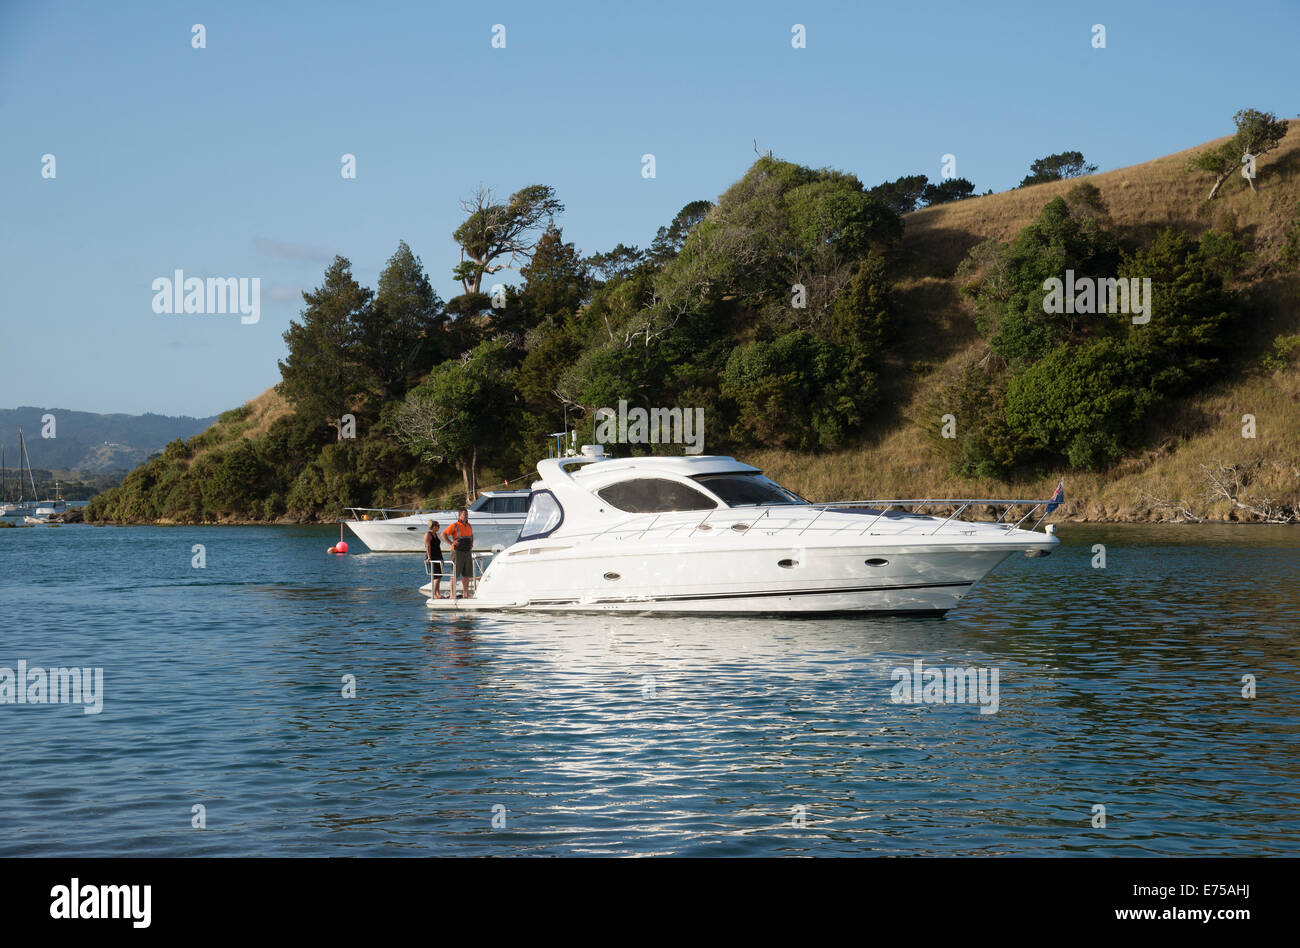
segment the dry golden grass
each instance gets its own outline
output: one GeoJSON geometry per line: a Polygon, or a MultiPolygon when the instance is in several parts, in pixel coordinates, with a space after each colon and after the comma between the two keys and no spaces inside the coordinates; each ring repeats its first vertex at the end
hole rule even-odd
{"type": "Polygon", "coordinates": [[[253,439],[265,436],[275,421],[292,413],[292,406],[272,387],[244,404],[250,410],[246,417],[236,421],[217,421],[198,436],[189,464],[209,451],[226,449],[235,441],[242,439],[253,439]]]}
{"type": "MultiPolygon", "coordinates": [[[[963,497],[1041,498],[1049,496],[1062,472],[1054,471],[1042,480],[1010,484],[953,476],[918,421],[928,393],[980,345],[969,304],[961,298],[953,273],[972,246],[986,239],[1010,240],[1051,200],[1086,180],[1099,188],[1113,226],[1140,231],[1175,226],[1195,232],[1228,223],[1244,233],[1256,256],[1241,281],[1259,307],[1243,345],[1257,348],[1279,333],[1300,331],[1300,276],[1281,272],[1276,256],[1300,204],[1300,121],[1296,121],[1278,149],[1261,160],[1255,194],[1239,176],[1227,182],[1214,202],[1206,202],[1212,178],[1185,170],[1188,157],[1216,142],[1138,165],[1070,181],[1050,183],[921,210],[907,216],[903,253],[908,276],[899,284],[903,341],[893,355],[895,373],[885,381],[888,397],[902,397],[902,409],[878,419],[874,439],[866,445],[814,457],[781,451],[759,451],[745,458],[808,498],[819,501],[874,498],[963,497]]],[[[1064,515],[1089,520],[1175,519],[1175,509],[1154,504],[1150,498],[1187,503],[1200,516],[1215,519],[1252,519],[1225,501],[1207,502],[1208,486],[1202,466],[1220,462],[1250,467],[1253,479],[1244,497],[1300,506],[1300,369],[1271,374],[1251,370],[1183,403],[1159,422],[1163,436],[1107,472],[1068,475],[1064,515]],[[1256,416],[1256,438],[1242,437],[1242,415],[1256,416]]]]}
{"type": "Polygon", "coordinates": [[[253,410],[248,420],[252,423],[241,433],[243,437],[252,438],[262,437],[268,433],[272,424],[281,418],[290,415],[293,410],[290,404],[273,386],[246,404],[253,410]]]}
{"type": "Polygon", "coordinates": [[[971,246],[985,239],[1011,240],[1046,204],[1083,181],[1096,185],[1113,221],[1123,225],[1159,227],[1175,225],[1195,230],[1208,228],[1226,216],[1251,235],[1261,253],[1274,254],[1300,197],[1300,121],[1293,121],[1286,139],[1259,162],[1256,194],[1239,175],[1230,179],[1213,202],[1205,201],[1214,180],[1207,173],[1186,171],[1188,158],[1227,139],[1222,139],[1138,165],[1066,181],[1053,182],[920,210],[907,216],[904,249],[922,274],[949,277],[971,246]]]}

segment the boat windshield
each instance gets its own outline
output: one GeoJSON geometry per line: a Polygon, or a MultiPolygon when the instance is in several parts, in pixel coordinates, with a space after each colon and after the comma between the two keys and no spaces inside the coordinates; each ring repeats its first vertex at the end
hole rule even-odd
{"type": "Polygon", "coordinates": [[[545,537],[556,530],[563,521],[563,511],[558,501],[549,490],[533,491],[525,521],[521,529],[517,542],[545,537]]]}
{"type": "Polygon", "coordinates": [[[739,507],[807,504],[807,501],[763,475],[756,473],[725,473],[719,474],[698,475],[693,478],[718,496],[729,507],[739,507]]]}

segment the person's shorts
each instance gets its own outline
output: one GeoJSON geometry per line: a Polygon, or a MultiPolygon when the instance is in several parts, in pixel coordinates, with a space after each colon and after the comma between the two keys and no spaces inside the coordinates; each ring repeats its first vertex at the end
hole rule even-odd
{"type": "Polygon", "coordinates": [[[472,551],[465,551],[451,550],[451,556],[453,569],[459,576],[472,578],[474,570],[472,551]]]}
{"type": "Polygon", "coordinates": [[[443,571],[443,565],[441,560],[426,560],[430,565],[430,574],[433,576],[441,576],[443,571]]]}

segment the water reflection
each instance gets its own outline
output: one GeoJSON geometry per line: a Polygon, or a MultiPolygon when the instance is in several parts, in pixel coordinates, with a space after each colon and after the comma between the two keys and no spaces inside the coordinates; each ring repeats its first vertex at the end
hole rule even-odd
{"type": "Polygon", "coordinates": [[[87,530],[68,543],[7,538],[27,573],[3,570],[0,592],[19,614],[41,615],[40,629],[11,625],[2,632],[5,658],[103,665],[107,687],[105,711],[97,720],[56,707],[23,709],[19,728],[0,730],[0,754],[30,762],[11,776],[0,820],[0,854],[835,854],[895,853],[1094,854],[1289,853],[1300,851],[1300,683],[1295,616],[1300,613],[1300,565],[1295,534],[1284,529],[1066,526],[1053,557],[1008,560],[946,619],[816,619],[539,615],[429,615],[415,589],[425,580],[417,557],[325,557],[330,530],[206,529],[87,530]],[[999,669],[999,711],[981,715],[977,706],[895,704],[892,672],[921,658],[926,665],[999,669]],[[187,812],[202,801],[222,834],[194,834],[187,812]],[[191,542],[206,542],[209,567],[198,575],[189,565],[191,542]],[[1108,828],[1091,828],[1091,807],[1107,805],[1108,828]],[[1091,568],[1096,543],[1106,545],[1107,569],[1091,568]],[[1258,682],[1254,700],[1240,695],[1246,674],[1258,682]],[[355,676],[356,698],[343,696],[347,675],[355,676]],[[35,586],[34,575],[71,577],[35,586]],[[62,749],[32,758],[32,745],[62,749]]]}

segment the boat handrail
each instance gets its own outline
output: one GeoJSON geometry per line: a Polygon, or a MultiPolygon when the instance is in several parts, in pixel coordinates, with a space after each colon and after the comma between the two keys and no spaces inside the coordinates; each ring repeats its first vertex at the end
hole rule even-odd
{"type": "MultiPolygon", "coordinates": [[[[908,507],[914,510],[926,506],[951,507],[955,508],[942,523],[930,533],[936,534],[971,506],[1001,506],[1007,508],[992,522],[996,525],[1004,525],[1008,531],[1017,529],[1041,507],[1043,513],[1029,530],[1034,531],[1050,513],[1049,506],[1055,502],[1051,499],[933,498],[918,499],[851,501],[811,504],[822,512],[829,509],[841,509],[857,507],[872,509],[884,505],[880,512],[863,531],[864,534],[893,507],[908,507]],[[1031,509],[1014,524],[1002,524],[1002,520],[1013,508],[1024,505],[1031,509]]],[[[968,522],[957,519],[959,523],[968,522]]]]}
{"type": "MultiPolygon", "coordinates": [[[[344,512],[352,514],[351,520],[361,520],[360,513],[379,513],[385,515],[380,519],[388,519],[387,514],[394,513],[403,516],[417,515],[428,512],[432,513],[421,508],[416,504],[377,508],[365,507],[344,507],[344,512]]],[[[345,517],[339,517],[340,522],[347,521],[345,517]]]]}
{"type": "MultiPolygon", "coordinates": [[[[955,510],[932,529],[926,529],[925,534],[934,535],[946,528],[975,523],[989,524],[1002,527],[1009,532],[1017,529],[1041,508],[1044,512],[1029,530],[1035,530],[1047,516],[1046,508],[1052,500],[1016,499],[967,499],[931,498],[896,500],[850,501],[821,504],[767,506],[746,524],[747,528],[755,527],[764,519],[771,530],[793,529],[800,535],[813,528],[824,513],[838,509],[860,507],[879,511],[861,531],[859,535],[865,535],[894,507],[952,506],[955,510]],[[998,506],[1006,508],[995,520],[964,520],[960,515],[977,506],[998,506]],[[811,519],[780,518],[780,511],[787,507],[802,511],[815,507],[818,513],[811,519]],[[1023,505],[1030,510],[1014,524],[1001,522],[1010,510],[1023,505]]],[[[708,511],[702,519],[691,518],[683,522],[658,523],[665,513],[631,514],[603,527],[578,533],[566,533],[566,538],[597,539],[607,534],[628,534],[642,538],[651,532],[663,532],[666,537],[685,530],[690,537],[703,525],[728,513],[741,516],[758,508],[736,508],[720,507],[708,511]],[[647,516],[648,522],[637,519],[647,516]]],[[[851,524],[837,524],[828,528],[833,532],[857,528],[851,524]]],[[[915,527],[930,527],[930,522],[922,522],[897,531],[901,533],[911,532],[915,527]]]]}
{"type": "Polygon", "coordinates": [[[809,504],[808,506],[818,508],[837,508],[841,507],[890,505],[894,506],[945,505],[1003,505],[1010,506],[1026,504],[1031,505],[1038,505],[1051,502],[1050,500],[1036,499],[992,499],[970,498],[928,498],[926,499],[889,499],[823,502],[809,504]]]}

